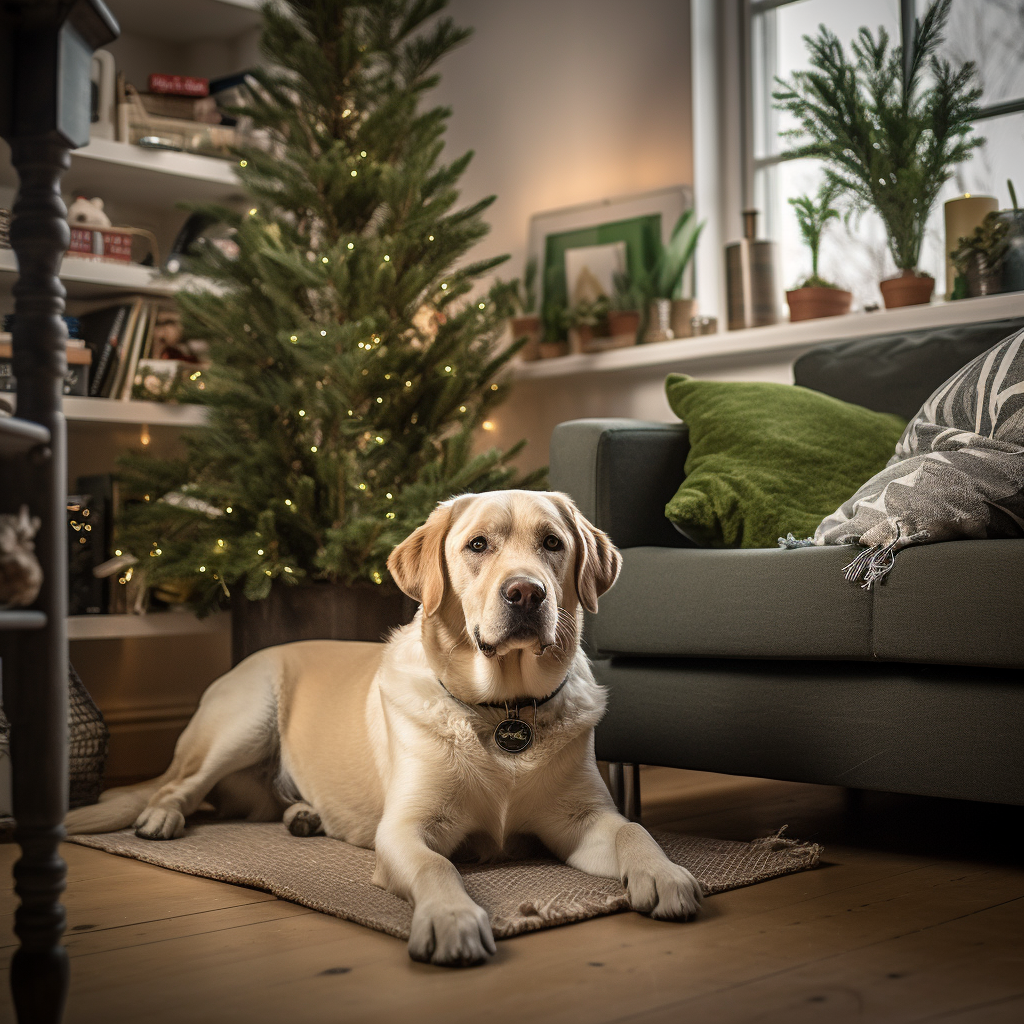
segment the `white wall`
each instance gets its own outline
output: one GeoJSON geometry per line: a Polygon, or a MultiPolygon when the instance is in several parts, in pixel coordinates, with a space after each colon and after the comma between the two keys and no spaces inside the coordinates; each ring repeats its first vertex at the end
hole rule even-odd
{"type": "Polygon", "coordinates": [[[509,252],[513,261],[497,272],[503,277],[520,276],[525,259],[529,219],[533,214],[570,205],[693,182],[693,158],[691,142],[689,1],[683,0],[452,0],[446,12],[459,24],[474,27],[474,36],[441,64],[442,83],[427,99],[452,107],[445,158],[451,160],[472,148],[476,154],[460,183],[463,204],[494,193],[499,197],[486,215],[493,229],[472,254],[476,258],[509,252]]]}

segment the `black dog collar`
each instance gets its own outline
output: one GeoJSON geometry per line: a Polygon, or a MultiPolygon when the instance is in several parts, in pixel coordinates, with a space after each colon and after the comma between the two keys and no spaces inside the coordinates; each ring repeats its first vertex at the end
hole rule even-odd
{"type": "Polygon", "coordinates": [[[503,752],[514,754],[523,752],[532,745],[536,723],[536,708],[550,700],[560,692],[568,680],[568,673],[557,688],[542,699],[524,698],[497,703],[482,702],[475,705],[463,701],[450,692],[439,678],[438,682],[450,697],[466,707],[483,707],[504,709],[507,717],[495,727],[493,736],[496,744],[503,752]],[[532,706],[534,710],[534,726],[519,718],[519,713],[523,708],[532,706]]]}

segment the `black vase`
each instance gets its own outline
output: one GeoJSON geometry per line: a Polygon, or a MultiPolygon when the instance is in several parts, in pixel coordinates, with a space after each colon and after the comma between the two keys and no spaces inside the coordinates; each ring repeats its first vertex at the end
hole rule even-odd
{"type": "Polygon", "coordinates": [[[323,639],[365,641],[383,641],[392,629],[410,622],[418,605],[394,587],[383,585],[314,582],[292,586],[275,582],[267,599],[252,602],[239,593],[232,598],[232,662],[236,664],[254,652],[269,647],[300,640],[323,639]]]}

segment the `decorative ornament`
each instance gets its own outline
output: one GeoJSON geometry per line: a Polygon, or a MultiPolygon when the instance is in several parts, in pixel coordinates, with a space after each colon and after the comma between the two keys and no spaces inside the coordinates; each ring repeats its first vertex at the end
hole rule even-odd
{"type": "Polygon", "coordinates": [[[436,338],[440,326],[446,322],[447,318],[445,314],[429,303],[423,303],[412,317],[412,328],[403,333],[403,338],[409,341],[411,347],[418,350],[428,347],[436,338]]]}
{"type": "Polygon", "coordinates": [[[22,505],[18,515],[0,514],[0,609],[22,607],[32,604],[38,595],[43,579],[42,569],[34,551],[33,539],[41,524],[39,517],[29,517],[28,506],[22,505]]]}

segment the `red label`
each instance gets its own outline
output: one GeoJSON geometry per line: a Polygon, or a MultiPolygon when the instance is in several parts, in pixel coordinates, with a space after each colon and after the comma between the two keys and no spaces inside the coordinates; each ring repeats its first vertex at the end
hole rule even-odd
{"type": "Polygon", "coordinates": [[[69,253],[125,262],[131,262],[132,235],[107,229],[100,229],[81,227],[72,227],[70,244],[68,249],[69,253]]]}
{"type": "Polygon", "coordinates": [[[192,97],[206,97],[209,93],[209,79],[188,76],[159,74],[150,74],[148,82],[149,92],[162,94],[192,97]]]}

